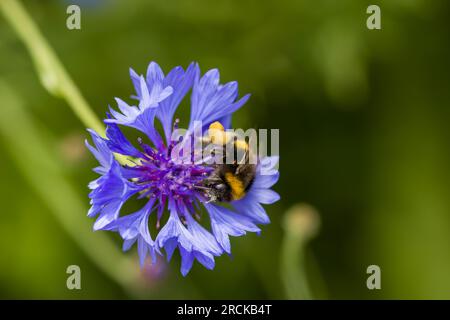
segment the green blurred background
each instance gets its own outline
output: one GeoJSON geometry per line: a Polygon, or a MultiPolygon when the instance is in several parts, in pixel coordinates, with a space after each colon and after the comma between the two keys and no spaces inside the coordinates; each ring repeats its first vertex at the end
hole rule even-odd
{"type": "Polygon", "coordinates": [[[186,279],[180,276],[178,259],[167,265],[163,261],[155,268],[139,274],[135,249],[125,254],[114,252],[106,262],[95,250],[107,255],[97,243],[115,244],[107,248],[120,249],[120,241],[115,235],[91,231],[92,223],[85,215],[88,207],[87,183],[94,178],[95,159],[84,149],[85,128],[64,100],[53,97],[42,87],[30,57],[23,44],[0,13],[0,127],[0,200],[0,298],[83,298],[213,298],[292,298],[282,281],[286,271],[281,259],[287,237],[282,226],[285,212],[295,203],[308,203],[320,213],[321,226],[318,235],[303,249],[288,254],[301,254],[298,270],[306,269],[313,297],[336,299],[359,298],[363,299],[450,298],[450,128],[449,56],[450,2],[445,0],[334,1],[330,0],[231,1],[227,0],[39,1],[28,0],[23,3],[98,116],[102,117],[115,97],[127,98],[133,91],[127,68],[144,73],[149,62],[154,59],[166,70],[198,60],[203,72],[212,67],[220,68],[222,81],[238,80],[241,94],[252,92],[250,102],[234,116],[234,127],[280,128],[281,179],[274,189],[281,194],[281,201],[266,208],[273,223],[263,228],[262,236],[252,235],[232,239],[233,257],[221,256],[213,272],[196,264],[186,279]],[[66,267],[73,264],[80,265],[82,273],[82,291],[66,289],[66,267]],[[370,3],[381,6],[382,30],[366,29],[366,8],[370,3]],[[81,30],[67,30],[66,9],[71,2],[81,5],[81,30]],[[366,268],[373,263],[381,267],[381,290],[368,290],[366,268]],[[115,277],[104,270],[117,267],[115,255],[133,261],[115,277]],[[132,291],[119,278],[128,272],[139,275],[132,291]],[[66,208],[74,218],[61,224],[61,216],[68,215],[66,208]]]}

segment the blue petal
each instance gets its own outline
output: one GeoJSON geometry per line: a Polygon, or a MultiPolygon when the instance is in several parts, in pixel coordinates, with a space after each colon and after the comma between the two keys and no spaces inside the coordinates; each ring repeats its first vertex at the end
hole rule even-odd
{"type": "Polygon", "coordinates": [[[138,158],[145,156],[131,144],[125,137],[118,126],[113,123],[108,125],[106,129],[106,135],[109,140],[106,141],[108,146],[111,151],[122,154],[122,155],[126,155],[138,158]]]}
{"type": "Polygon", "coordinates": [[[185,215],[187,221],[188,229],[191,233],[194,241],[193,246],[194,244],[194,250],[201,252],[205,254],[210,253],[216,256],[220,256],[223,252],[217,241],[214,236],[199,224],[195,220],[190,214],[185,215]]]}
{"type": "Polygon", "coordinates": [[[279,156],[269,156],[261,159],[259,165],[258,163],[257,173],[258,175],[262,175],[264,176],[277,174],[278,170],[279,156]]]}
{"type": "Polygon", "coordinates": [[[164,226],[160,231],[155,241],[159,248],[164,248],[167,241],[173,239],[171,238],[176,238],[179,245],[188,251],[192,251],[192,245],[193,241],[192,237],[189,232],[186,228],[181,222],[178,216],[177,212],[172,210],[170,213],[169,219],[164,226]]]}
{"type": "Polygon", "coordinates": [[[152,198],[139,210],[137,212],[120,217],[111,224],[109,225],[107,230],[112,231],[118,231],[123,239],[130,239],[134,238],[138,235],[141,235],[148,243],[152,244],[153,242],[149,233],[148,226],[148,219],[153,207],[156,200],[152,198]]]}
{"type": "Polygon", "coordinates": [[[232,114],[238,110],[247,102],[250,97],[250,94],[247,94],[244,96],[239,100],[232,104],[226,105],[225,105],[221,108],[219,107],[214,109],[214,111],[210,113],[206,119],[203,121],[207,122],[210,121],[212,122],[218,119],[220,119],[228,115],[232,114]]]}
{"type": "Polygon", "coordinates": [[[104,229],[106,227],[118,217],[120,209],[124,202],[122,201],[112,201],[107,204],[103,206],[98,217],[93,226],[93,228],[95,231],[104,229]]]}
{"type": "Polygon", "coordinates": [[[138,241],[138,252],[141,268],[145,263],[145,259],[147,255],[147,246],[143,238],[141,237],[139,237],[137,243],[138,241]]]}
{"type": "Polygon", "coordinates": [[[222,251],[217,242],[211,234],[202,227],[189,215],[185,215],[189,229],[188,229],[182,224],[175,209],[172,206],[168,209],[171,211],[169,219],[156,238],[157,247],[165,249],[169,260],[175,248],[174,240],[176,240],[182,259],[181,272],[184,276],[188,273],[192,266],[194,258],[204,265],[208,268],[214,268],[214,260],[213,255],[220,255],[222,251]]]}
{"type": "Polygon", "coordinates": [[[119,232],[120,236],[125,240],[131,240],[136,238],[139,232],[135,226],[136,222],[141,216],[141,212],[139,210],[138,212],[121,217],[118,218],[107,226],[104,230],[111,231],[119,232]]]}
{"type": "Polygon", "coordinates": [[[157,107],[159,103],[171,95],[174,89],[170,86],[163,87],[162,82],[158,81],[154,81],[152,85],[150,91],[143,77],[141,76],[140,80],[141,84],[141,92],[142,96],[138,107],[142,110],[149,108],[157,107]]]}
{"type": "Polygon", "coordinates": [[[129,70],[131,79],[137,95],[132,97],[135,98],[139,100],[141,96],[141,95],[140,76],[131,68],[129,70]]]}
{"type": "Polygon", "coordinates": [[[199,79],[199,75],[198,74],[194,82],[193,91],[191,97],[191,122],[198,120],[202,120],[202,115],[206,114],[210,111],[206,108],[208,105],[208,100],[212,98],[216,91],[219,84],[219,73],[217,69],[212,69],[205,73],[204,76],[199,79]]]}
{"type": "Polygon", "coordinates": [[[149,252],[153,263],[156,262],[156,250],[154,242],[151,237],[148,227],[148,219],[155,200],[151,198],[143,208],[136,212],[119,218],[110,223],[105,229],[111,231],[118,231],[124,240],[123,249],[128,250],[137,240],[138,248],[138,252],[140,259],[141,266],[143,265],[149,252]]]}
{"type": "Polygon", "coordinates": [[[121,113],[114,110],[114,109],[110,108],[110,112],[114,119],[105,119],[105,123],[115,123],[123,125],[131,126],[136,120],[136,118],[143,112],[137,107],[128,105],[126,102],[119,98],[115,98],[118,107],[121,113]]]}
{"type": "Polygon", "coordinates": [[[250,190],[243,199],[237,201],[233,201],[232,204],[238,213],[242,214],[252,219],[255,223],[266,224],[270,223],[270,220],[265,211],[263,207],[259,204],[258,199],[254,197],[250,190]]]}
{"type": "Polygon", "coordinates": [[[194,256],[199,262],[200,263],[208,269],[210,270],[214,269],[215,265],[215,261],[213,256],[212,255],[208,253],[204,253],[195,251],[194,254],[194,256]]]}
{"type": "Polygon", "coordinates": [[[149,77],[151,86],[148,86],[143,76],[139,76],[139,84],[134,71],[130,69],[130,73],[134,84],[139,87],[138,93],[139,103],[138,107],[129,105],[120,99],[116,98],[117,103],[121,113],[111,109],[110,110],[113,119],[106,119],[104,123],[112,123],[119,124],[135,128],[148,135],[155,145],[155,146],[160,147],[163,142],[154,126],[154,120],[159,102],[160,103],[172,94],[173,90],[172,86],[163,86],[162,79],[157,74],[155,67],[149,67],[149,77]]]}
{"type": "Polygon", "coordinates": [[[164,247],[166,251],[167,259],[167,261],[170,261],[173,255],[174,251],[177,248],[178,244],[177,239],[178,238],[174,237],[165,242],[164,247]]]}
{"type": "Polygon", "coordinates": [[[171,70],[164,79],[163,84],[165,86],[169,86],[173,88],[173,94],[161,102],[157,112],[157,115],[161,122],[168,142],[170,140],[173,123],[173,117],[180,103],[192,86],[195,79],[199,73],[199,69],[197,63],[191,63],[185,72],[182,67],[176,67],[171,70]]]}
{"type": "Polygon", "coordinates": [[[160,67],[156,62],[152,61],[149,65],[147,69],[147,72],[146,79],[148,87],[151,88],[156,84],[160,84],[162,83],[164,78],[164,74],[160,67]]]}
{"type": "Polygon", "coordinates": [[[256,189],[256,188],[251,191],[252,192],[259,203],[268,204],[272,204],[278,201],[280,198],[279,194],[272,190],[268,189],[256,189]]]}
{"type": "Polygon", "coordinates": [[[139,108],[142,111],[148,108],[153,107],[153,108],[157,106],[157,105],[154,100],[153,102],[151,99],[150,93],[148,89],[147,85],[143,76],[140,77],[141,98],[140,96],[139,108]]]}
{"type": "Polygon", "coordinates": [[[89,134],[90,133],[95,146],[95,148],[89,144],[86,139],[86,145],[91,152],[101,165],[100,170],[96,170],[101,174],[103,174],[107,172],[113,159],[113,155],[107,144],[104,139],[99,136],[94,130],[88,129],[89,134]]]}
{"type": "Polygon", "coordinates": [[[123,251],[128,251],[133,245],[136,241],[136,238],[131,239],[125,240],[124,240],[122,248],[123,251]]]}
{"type": "Polygon", "coordinates": [[[112,153],[107,144],[107,141],[91,130],[91,134],[96,148],[88,147],[101,164],[101,169],[96,171],[104,175],[88,184],[92,190],[89,195],[91,199],[91,207],[88,213],[88,217],[93,217],[98,215],[98,219],[94,224],[94,231],[105,228],[118,217],[120,209],[125,201],[134,194],[140,190],[137,187],[129,182],[122,176],[121,167],[114,158],[112,153]]]}
{"type": "Polygon", "coordinates": [[[212,69],[205,73],[204,77],[195,80],[191,99],[191,107],[190,128],[194,121],[201,121],[205,124],[213,122],[231,114],[240,108],[248,99],[249,95],[245,96],[235,103],[238,93],[238,89],[237,82],[230,82],[224,85],[219,85],[219,73],[217,69],[212,69]]]}
{"type": "Polygon", "coordinates": [[[185,250],[184,248],[180,247],[181,262],[181,266],[180,270],[183,276],[186,276],[192,268],[194,260],[196,259],[203,265],[208,269],[211,270],[214,268],[215,264],[214,258],[212,254],[208,253],[203,253],[198,251],[194,251],[190,252],[185,250]]]}
{"type": "Polygon", "coordinates": [[[259,188],[266,189],[270,188],[278,181],[279,177],[279,173],[277,171],[275,174],[271,175],[263,175],[257,174],[252,185],[252,188],[259,188]]]}
{"type": "Polygon", "coordinates": [[[245,216],[237,214],[230,210],[223,207],[211,204],[204,204],[209,213],[211,220],[211,225],[214,235],[219,243],[226,252],[230,255],[231,251],[229,236],[241,236],[247,233],[245,231],[254,232],[260,232],[260,230],[251,220],[251,219],[245,216]]]}
{"type": "Polygon", "coordinates": [[[186,276],[189,272],[191,269],[193,265],[194,258],[193,254],[189,251],[186,250],[182,247],[180,247],[181,264],[181,268],[180,270],[183,276],[186,276]]]}
{"type": "Polygon", "coordinates": [[[155,146],[160,147],[162,140],[154,126],[154,120],[156,113],[157,107],[152,107],[146,108],[142,110],[134,106],[129,106],[123,101],[117,98],[117,102],[120,109],[125,111],[121,114],[111,109],[109,109],[114,119],[105,119],[104,123],[111,124],[119,124],[135,128],[144,133],[151,139],[155,146]]]}

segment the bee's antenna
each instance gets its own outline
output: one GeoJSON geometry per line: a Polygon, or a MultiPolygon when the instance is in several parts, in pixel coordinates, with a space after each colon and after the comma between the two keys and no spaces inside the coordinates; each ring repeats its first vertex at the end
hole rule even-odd
{"type": "Polygon", "coordinates": [[[195,189],[208,190],[209,190],[211,189],[203,186],[194,186],[195,189]]]}

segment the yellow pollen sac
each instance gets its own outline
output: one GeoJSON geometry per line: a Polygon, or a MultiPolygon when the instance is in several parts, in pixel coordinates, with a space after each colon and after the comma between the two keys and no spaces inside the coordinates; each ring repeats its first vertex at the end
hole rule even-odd
{"type": "Polygon", "coordinates": [[[219,121],[216,121],[210,125],[209,129],[216,130],[224,131],[224,127],[223,126],[219,121]]]}
{"type": "Polygon", "coordinates": [[[227,172],[229,173],[225,173],[225,179],[231,189],[231,192],[233,200],[238,200],[242,198],[245,194],[245,190],[242,181],[241,181],[235,176],[231,173],[227,172]]]}
{"type": "Polygon", "coordinates": [[[208,134],[209,134],[211,142],[218,145],[223,145],[227,143],[232,137],[233,136],[229,133],[225,132],[225,130],[222,124],[218,121],[216,121],[209,126],[208,134]]]}
{"type": "Polygon", "coordinates": [[[236,140],[235,142],[235,146],[239,149],[248,150],[248,143],[244,140],[236,140]]]}

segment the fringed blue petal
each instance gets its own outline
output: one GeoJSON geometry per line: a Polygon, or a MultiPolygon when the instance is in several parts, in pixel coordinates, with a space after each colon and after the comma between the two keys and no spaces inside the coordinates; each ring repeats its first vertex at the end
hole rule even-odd
{"type": "Polygon", "coordinates": [[[185,216],[187,225],[187,229],[183,224],[178,216],[178,213],[172,204],[170,210],[171,210],[169,219],[165,225],[160,231],[156,239],[156,244],[160,249],[165,248],[168,259],[170,259],[176,246],[178,247],[182,259],[181,272],[184,276],[189,272],[195,259],[208,268],[214,268],[214,257],[222,254],[222,250],[213,236],[196,222],[190,215],[185,216]]]}
{"type": "Polygon", "coordinates": [[[137,186],[131,183],[122,176],[121,167],[114,158],[113,154],[109,148],[106,140],[102,138],[96,133],[91,131],[92,138],[96,147],[88,146],[91,151],[101,164],[100,170],[95,170],[104,175],[88,184],[91,191],[89,195],[92,205],[88,213],[89,218],[99,215],[94,225],[94,230],[102,229],[106,227],[118,217],[121,208],[125,201],[139,190],[137,186]]]}
{"type": "Polygon", "coordinates": [[[250,218],[256,223],[261,224],[269,224],[270,220],[266,213],[264,209],[260,204],[254,194],[251,191],[246,194],[246,196],[240,200],[231,202],[233,206],[237,212],[250,218]]]}
{"type": "Polygon", "coordinates": [[[260,229],[253,223],[251,219],[243,215],[237,214],[226,208],[211,204],[205,204],[206,209],[207,209],[211,219],[211,225],[213,233],[215,237],[225,252],[229,254],[231,253],[231,249],[229,236],[234,236],[236,237],[244,235],[248,232],[255,232],[259,233],[260,229]]]}
{"type": "Polygon", "coordinates": [[[141,265],[143,265],[148,254],[150,254],[152,262],[156,263],[156,253],[159,252],[155,246],[155,244],[150,235],[148,227],[148,220],[154,204],[155,200],[151,198],[143,208],[134,213],[120,217],[108,225],[107,229],[105,230],[118,232],[124,240],[124,250],[128,250],[137,240],[138,249],[141,265]]]}
{"type": "Polygon", "coordinates": [[[95,147],[90,145],[87,140],[85,142],[86,146],[91,152],[97,160],[101,166],[95,169],[96,173],[102,174],[106,173],[109,169],[113,159],[113,155],[107,144],[94,130],[88,129],[88,133],[89,132],[94,143],[95,147]]]}
{"type": "Polygon", "coordinates": [[[277,182],[279,175],[277,168],[279,157],[276,156],[262,158],[257,167],[255,179],[250,189],[245,196],[245,197],[237,201],[233,201],[232,204],[238,213],[242,214],[252,219],[255,223],[262,224],[266,224],[270,223],[270,220],[261,204],[271,204],[279,200],[280,196],[274,191],[270,190],[270,187],[277,182]]]}
{"type": "Polygon", "coordinates": [[[174,115],[181,101],[192,87],[193,83],[199,72],[199,66],[195,63],[191,63],[185,72],[182,67],[176,67],[171,70],[164,79],[163,82],[164,86],[169,86],[173,88],[173,93],[166,99],[161,102],[157,112],[157,116],[161,122],[166,136],[166,140],[169,141],[172,133],[173,119],[174,115]]]}
{"type": "Polygon", "coordinates": [[[112,123],[107,126],[106,131],[106,135],[108,139],[106,142],[110,150],[114,152],[119,153],[123,155],[140,158],[145,156],[131,144],[125,137],[117,124],[112,123]]]}
{"type": "Polygon", "coordinates": [[[173,92],[173,88],[169,85],[163,85],[164,75],[159,67],[156,63],[150,63],[147,73],[147,81],[143,76],[139,76],[130,68],[130,74],[134,87],[135,85],[137,96],[139,102],[138,106],[131,106],[117,97],[116,100],[120,113],[110,108],[110,112],[113,118],[104,120],[109,124],[119,124],[135,128],[146,134],[152,141],[156,147],[161,147],[162,140],[154,125],[154,120],[159,104],[170,96],[173,92]]]}
{"type": "Polygon", "coordinates": [[[248,99],[250,95],[246,95],[238,101],[235,101],[238,95],[238,87],[237,82],[230,82],[224,85],[220,85],[219,81],[220,79],[219,73],[217,69],[212,69],[207,72],[200,78],[197,76],[194,82],[193,90],[191,98],[191,114],[189,128],[193,125],[194,121],[202,121],[204,125],[220,119],[223,120],[228,120],[228,118],[223,118],[230,115],[241,107],[248,99]]]}

